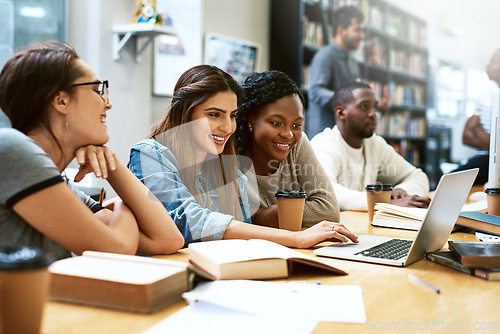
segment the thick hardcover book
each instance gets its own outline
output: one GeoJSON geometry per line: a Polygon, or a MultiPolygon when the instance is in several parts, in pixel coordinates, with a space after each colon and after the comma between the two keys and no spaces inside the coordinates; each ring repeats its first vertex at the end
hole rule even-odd
{"type": "Polygon", "coordinates": [[[500,244],[496,243],[475,242],[457,241],[450,240],[448,243],[450,251],[460,260],[461,264],[467,267],[498,268],[500,267],[500,244]]]}
{"type": "Polygon", "coordinates": [[[65,259],[54,262],[49,268],[51,279],[49,297],[53,300],[147,313],[156,311],[182,298],[182,293],[188,291],[188,276],[187,263],[151,258],[87,251],[80,256],[65,259]]]}
{"type": "Polygon", "coordinates": [[[474,268],[467,267],[463,266],[453,253],[450,251],[438,251],[434,252],[428,252],[426,255],[426,259],[433,262],[440,264],[459,271],[470,275],[474,275],[474,268]]]}
{"type": "Polygon", "coordinates": [[[472,211],[462,211],[457,220],[457,224],[463,226],[471,228],[477,230],[498,235],[500,235],[500,216],[490,215],[482,212],[472,211]]]}
{"type": "Polygon", "coordinates": [[[207,274],[214,279],[264,279],[285,278],[289,276],[294,268],[302,267],[306,267],[310,270],[315,268],[331,274],[346,275],[346,272],[333,266],[322,259],[312,257],[273,242],[259,239],[245,240],[231,239],[233,240],[222,240],[194,243],[189,244],[190,263],[207,274]]]}

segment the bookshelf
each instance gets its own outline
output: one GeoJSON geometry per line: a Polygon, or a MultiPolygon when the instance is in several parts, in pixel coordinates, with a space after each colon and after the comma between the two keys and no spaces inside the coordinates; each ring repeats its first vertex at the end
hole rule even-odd
{"type": "Polygon", "coordinates": [[[390,91],[392,107],[389,111],[379,113],[379,122],[377,133],[385,138],[404,157],[415,166],[424,168],[426,157],[426,136],[427,76],[428,70],[427,66],[428,52],[426,45],[426,22],[383,0],[271,0],[271,38],[270,67],[287,73],[301,88],[307,99],[308,81],[308,70],[314,53],[329,42],[330,31],[329,16],[330,12],[341,6],[350,5],[357,6],[365,16],[365,33],[366,37],[354,55],[358,62],[362,79],[370,84],[379,100],[383,89],[386,85],[390,91]]]}

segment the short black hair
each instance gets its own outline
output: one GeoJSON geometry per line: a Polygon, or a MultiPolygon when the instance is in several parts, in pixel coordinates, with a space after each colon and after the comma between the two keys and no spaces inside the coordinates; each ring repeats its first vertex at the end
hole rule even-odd
{"type": "Polygon", "coordinates": [[[332,34],[335,36],[337,32],[338,27],[347,28],[351,23],[353,17],[361,24],[364,20],[364,16],[361,11],[357,8],[353,6],[347,6],[339,8],[335,11],[331,12],[330,17],[330,21],[332,30],[332,34]]]}
{"type": "Polygon", "coordinates": [[[332,102],[332,110],[335,111],[336,107],[340,105],[340,106],[344,106],[346,103],[350,102],[353,98],[353,91],[359,88],[365,88],[372,89],[367,83],[363,82],[358,82],[354,81],[343,85],[335,91],[334,96],[332,102]]]}

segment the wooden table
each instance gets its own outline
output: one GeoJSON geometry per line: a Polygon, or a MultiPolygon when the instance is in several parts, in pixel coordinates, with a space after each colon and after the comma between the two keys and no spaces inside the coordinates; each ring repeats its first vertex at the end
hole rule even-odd
{"type": "MultiPolygon", "coordinates": [[[[361,285],[367,317],[367,324],[319,323],[313,333],[401,332],[474,333],[500,333],[500,282],[491,282],[459,272],[423,259],[405,268],[394,267],[350,261],[327,259],[332,264],[349,272],[348,276],[331,276],[293,275],[292,280],[309,280],[331,285],[361,285]],[[438,294],[432,290],[408,280],[409,272],[440,288],[442,293],[438,294]]],[[[154,314],[147,315],[54,302],[47,302],[42,333],[121,333],[140,333],[183,307],[187,304],[182,301],[154,314]]],[[[367,214],[359,212],[341,212],[341,221],[352,231],[358,234],[373,234],[409,238],[413,238],[417,232],[373,227],[368,224],[367,214]]],[[[174,255],[160,257],[174,260],[187,261],[188,251],[184,249],[174,255]]],[[[473,234],[454,233],[449,238],[456,240],[477,240],[473,234]]],[[[312,249],[302,251],[312,256],[312,249]]],[[[332,300],[332,303],[341,303],[341,300],[332,300]]]]}

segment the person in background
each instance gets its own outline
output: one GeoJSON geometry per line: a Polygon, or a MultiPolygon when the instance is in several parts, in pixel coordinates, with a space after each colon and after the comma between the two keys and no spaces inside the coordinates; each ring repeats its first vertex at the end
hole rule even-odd
{"type": "Polygon", "coordinates": [[[295,232],[251,224],[247,192],[247,178],[237,167],[234,150],[234,133],[236,129],[236,116],[242,97],[241,87],[230,75],[214,66],[200,65],[191,68],[183,73],[176,84],[169,110],[153,131],[149,138],[138,143],[131,150],[129,168],[160,200],[170,213],[178,227],[182,232],[186,243],[223,239],[263,239],[276,242],[288,247],[307,248],[323,241],[357,241],[357,237],[340,224],[323,222],[303,231],[295,232]]]}
{"type": "Polygon", "coordinates": [[[279,188],[283,189],[302,190],[307,193],[303,217],[303,226],[311,226],[323,220],[339,222],[339,210],[335,194],[328,178],[318,161],[302,128],[304,115],[304,98],[300,90],[293,81],[284,73],[277,71],[268,71],[260,73],[255,73],[247,77],[243,85],[244,99],[239,108],[237,119],[238,127],[236,133],[238,153],[250,157],[253,163],[259,188],[255,195],[261,206],[252,217],[252,221],[257,224],[278,227],[278,222],[276,192],[279,188]]]}
{"type": "Polygon", "coordinates": [[[353,82],[340,87],[335,94],[333,104],[338,124],[332,128],[327,128],[312,139],[311,143],[315,153],[330,179],[338,199],[341,210],[367,210],[367,201],[364,189],[367,184],[373,184],[379,182],[393,185],[394,189],[391,196],[391,203],[402,206],[419,207],[426,208],[431,200],[427,197],[429,190],[429,181],[427,175],[420,169],[415,168],[402,157],[381,137],[375,134],[377,119],[376,113],[377,103],[373,92],[369,85],[361,82],[353,82]]]}
{"type": "Polygon", "coordinates": [[[93,70],[81,59],[70,45],[57,41],[48,41],[28,48],[14,55],[5,65],[0,74],[0,107],[10,119],[13,128],[0,128],[0,155],[2,159],[0,166],[0,244],[6,246],[25,245],[40,248],[53,260],[71,256],[71,252],[79,254],[86,250],[130,254],[167,254],[176,252],[183,246],[183,238],[163,206],[148,193],[147,189],[116,157],[113,151],[105,146],[109,138],[106,125],[107,113],[112,106],[109,100],[108,82],[99,80],[93,70]],[[74,181],[80,181],[87,174],[93,172],[96,177],[106,179],[120,197],[112,201],[104,208],[77,189],[61,174],[75,157],[80,167],[74,181]]]}
{"type": "Polygon", "coordinates": [[[332,112],[331,104],[335,91],[343,84],[353,81],[360,80],[359,67],[356,60],[350,56],[351,51],[355,50],[359,47],[360,43],[365,37],[363,30],[364,15],[355,7],[347,6],[349,7],[342,7],[334,12],[331,17],[331,24],[332,40],[330,44],[321,48],[314,56],[311,62],[309,73],[308,109],[307,113],[306,132],[310,138],[320,132],[326,127],[335,125],[335,116],[332,112]]]}
{"type": "Polygon", "coordinates": [[[474,183],[475,185],[484,185],[488,180],[489,158],[490,135],[492,104],[492,89],[498,89],[500,82],[500,48],[493,53],[486,68],[487,76],[493,81],[494,86],[481,95],[477,102],[474,114],[468,118],[465,124],[462,138],[463,144],[477,149],[479,151],[476,154],[453,171],[460,171],[479,167],[479,172],[474,183]]]}

